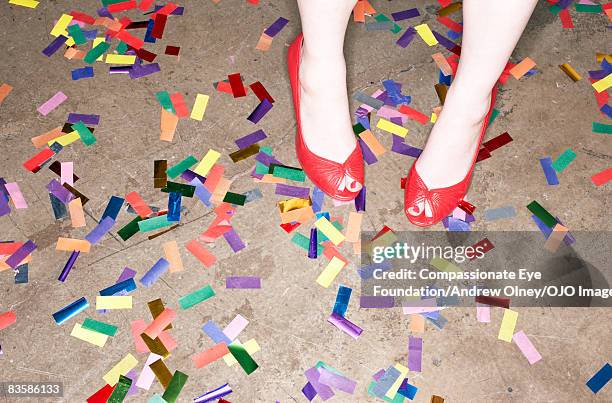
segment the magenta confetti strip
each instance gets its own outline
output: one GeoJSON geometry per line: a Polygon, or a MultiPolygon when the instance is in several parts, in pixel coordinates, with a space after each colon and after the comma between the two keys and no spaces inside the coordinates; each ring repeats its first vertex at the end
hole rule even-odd
{"type": "Polygon", "coordinates": [[[10,256],[9,256],[5,262],[8,265],[13,269],[14,269],[29,255],[37,248],[36,244],[30,240],[25,243],[10,256]]]}
{"type": "Polygon", "coordinates": [[[60,182],[54,179],[47,185],[48,191],[52,194],[59,200],[63,203],[66,204],[75,198],[73,194],[60,184],[60,182]]]}
{"type": "Polygon", "coordinates": [[[38,112],[45,116],[55,109],[67,99],[67,96],[63,92],[59,91],[47,101],[37,108],[38,112]]]}
{"type": "Polygon", "coordinates": [[[69,113],[67,121],[67,123],[74,124],[79,122],[80,121],[87,125],[98,125],[100,120],[100,116],[95,114],[85,114],[69,113]]]}
{"type": "Polygon", "coordinates": [[[280,195],[288,196],[297,198],[308,199],[310,193],[310,189],[305,187],[293,186],[280,183],[276,184],[275,194],[280,195]]]}
{"type": "Polygon", "coordinates": [[[239,149],[242,149],[261,141],[268,137],[267,136],[264,131],[260,129],[254,132],[235,140],[235,144],[237,145],[239,149]]]}
{"type": "Polygon", "coordinates": [[[230,230],[225,232],[223,236],[230,246],[234,252],[237,252],[245,248],[245,245],[239,236],[232,227],[230,230]]]}
{"type": "Polygon", "coordinates": [[[323,367],[318,369],[320,373],[319,382],[326,385],[331,387],[334,389],[342,391],[346,393],[353,394],[355,390],[357,383],[354,381],[341,375],[332,372],[328,370],[323,367]]]}
{"type": "Polygon", "coordinates": [[[360,327],[351,322],[347,319],[335,313],[333,313],[328,317],[327,321],[353,338],[356,339],[360,336],[363,331],[360,327]]]}
{"type": "Polygon", "coordinates": [[[235,289],[261,289],[261,281],[260,277],[252,276],[227,276],[226,279],[226,288],[235,289]]]}
{"type": "Polygon", "coordinates": [[[272,108],[273,105],[267,98],[263,100],[247,118],[247,120],[251,121],[251,122],[257,124],[272,108]]]}
{"type": "Polygon", "coordinates": [[[410,371],[421,372],[422,362],[422,338],[417,337],[409,336],[408,353],[408,367],[410,371]]]}
{"type": "Polygon", "coordinates": [[[336,394],[334,392],[330,387],[319,382],[320,373],[316,367],[313,367],[305,371],[305,375],[308,381],[317,393],[321,398],[323,400],[327,400],[336,394]]]}
{"type": "Polygon", "coordinates": [[[279,17],[276,21],[265,30],[264,33],[270,37],[274,37],[275,36],[286,26],[289,21],[283,17],[279,17]]]}
{"type": "Polygon", "coordinates": [[[93,245],[97,243],[112,227],[116,221],[111,217],[107,216],[93,229],[91,231],[85,238],[88,241],[93,245]]]}

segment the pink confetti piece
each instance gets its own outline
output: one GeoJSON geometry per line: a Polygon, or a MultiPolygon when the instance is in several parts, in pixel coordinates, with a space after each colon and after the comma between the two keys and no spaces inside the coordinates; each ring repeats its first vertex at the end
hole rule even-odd
{"type": "Polygon", "coordinates": [[[523,331],[518,331],[520,332],[515,333],[512,339],[519,348],[530,364],[532,365],[542,359],[542,357],[528,337],[523,331]]]}
{"type": "Polygon", "coordinates": [[[491,319],[490,317],[490,313],[491,311],[490,306],[482,304],[477,304],[477,318],[478,322],[485,323],[490,323],[491,319]]]}
{"type": "Polygon", "coordinates": [[[73,162],[61,162],[60,169],[60,183],[62,184],[66,183],[72,186],[74,185],[73,180],[73,162]]]}
{"type": "Polygon", "coordinates": [[[22,209],[29,208],[18,185],[15,181],[4,185],[16,209],[22,209]]]}
{"type": "Polygon", "coordinates": [[[242,331],[248,325],[249,321],[239,314],[223,329],[223,333],[231,340],[235,340],[242,331]]]}
{"type": "Polygon", "coordinates": [[[62,92],[58,91],[54,96],[37,108],[38,112],[45,116],[55,109],[66,100],[67,100],[67,96],[62,92]]]}

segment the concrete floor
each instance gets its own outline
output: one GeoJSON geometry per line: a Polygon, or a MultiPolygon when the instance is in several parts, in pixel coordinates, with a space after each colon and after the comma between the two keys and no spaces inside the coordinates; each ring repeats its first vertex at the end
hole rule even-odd
{"type": "MultiPolygon", "coordinates": [[[[236,148],[232,140],[253,131],[253,125],[244,119],[257,104],[255,96],[239,99],[215,92],[211,84],[239,71],[248,83],[259,79],[276,100],[273,110],[257,125],[270,135],[265,144],[271,146],[280,160],[296,166],[293,144],[295,125],[285,62],[287,44],[301,29],[294,1],[264,1],[257,7],[242,1],[185,1],[185,16],[169,18],[162,43],[181,46],[180,60],[160,55],[161,73],[134,81],[124,76],[107,75],[105,66],[97,64],[95,78],[71,82],[70,71],[83,63],[64,59],[59,53],[48,59],[39,52],[52,40],[48,33],[57,17],[77,7],[73,1],[42,1],[36,10],[0,3],[0,82],[8,82],[15,88],[0,107],[1,177],[19,183],[30,207],[0,218],[2,240],[32,240],[39,245],[31,264],[29,285],[14,284],[10,271],[0,272],[0,311],[16,310],[17,323],[1,332],[0,381],[63,381],[66,402],[82,401],[105,384],[101,377],[129,352],[138,357],[140,371],[147,355],[136,354],[128,326],[131,320],[150,318],[146,302],[161,297],[170,307],[178,309],[177,298],[208,283],[218,292],[214,298],[186,311],[180,311],[171,333],[180,345],[166,361],[172,372],[177,368],[190,376],[179,401],[186,401],[228,381],[235,391],[226,398],[233,402],[306,401],[300,391],[306,381],[303,372],[321,359],[359,382],[354,396],[338,393],[334,401],[373,401],[366,390],[373,373],[396,362],[406,363],[409,320],[398,310],[360,310],[355,294],[349,306],[350,319],[365,329],[357,342],[326,323],[339,282],[359,290],[356,260],[328,290],[314,283],[326,261],[310,261],[280,228],[273,185],[255,184],[250,177],[253,160],[233,164],[227,155],[236,148]],[[140,234],[124,243],[113,231],[87,254],[83,254],[65,284],[56,279],[69,254],[54,250],[57,237],[83,238],[94,226],[111,196],[137,191],[152,205],[164,207],[165,195],[152,188],[153,159],[168,159],[171,165],[192,154],[199,158],[210,148],[218,150],[235,193],[259,187],[265,198],[239,208],[232,222],[248,247],[235,255],[221,239],[212,250],[219,260],[208,270],[183,248],[184,272],[165,275],[154,287],[135,291],[133,309],[98,316],[91,307],[86,315],[118,325],[120,331],[101,349],[68,336],[75,320],[57,327],[50,314],[83,295],[93,302],[97,291],[113,283],[126,265],[142,274],[163,254],[161,244],[172,239],[183,245],[205,229],[215,216],[195,199],[186,200],[181,228],[150,241],[140,234]],[[60,161],[74,161],[78,189],[89,197],[86,228],[72,229],[70,220],[54,221],[45,186],[54,176],[47,168],[34,175],[20,165],[35,152],[29,139],[63,123],[68,112],[101,114],[101,123],[95,132],[98,142],[90,149],[77,142],[61,151],[60,161]],[[219,362],[195,370],[190,356],[213,345],[200,327],[211,318],[223,327],[238,313],[251,321],[240,339],[256,338],[262,350],[253,356],[260,368],[248,377],[241,369],[219,362]],[[198,92],[212,95],[204,121],[181,120],[173,143],[159,142],[159,106],[154,94],[161,90],[184,93],[189,106],[198,92]],[[266,53],[254,49],[261,32],[280,15],[291,20],[266,53]],[[264,280],[262,290],[225,290],[224,281],[226,275],[258,275],[264,280]],[[45,118],[35,109],[60,89],[69,99],[45,118]]],[[[566,31],[541,3],[514,55],[517,61],[528,55],[537,62],[538,74],[519,81],[510,78],[497,105],[502,112],[489,133],[509,132],[515,140],[477,168],[469,199],[478,207],[476,228],[484,230],[536,230],[524,205],[537,199],[573,230],[609,229],[609,186],[595,187],[588,178],[611,164],[609,139],[590,131],[591,121],[602,121],[588,81],[572,83],[557,66],[567,61],[583,74],[597,68],[594,53],[610,51],[605,15],[574,14],[576,29],[566,31]],[[547,187],[537,160],[544,156],[557,156],[570,146],[579,156],[562,175],[560,186],[547,187]],[[484,209],[513,205],[519,216],[509,220],[484,222],[484,209]]],[[[424,334],[423,372],[409,374],[410,381],[419,388],[416,401],[427,402],[433,393],[451,402],[494,401],[541,402],[612,401],[610,385],[594,396],[584,384],[612,355],[610,310],[521,308],[518,327],[527,333],[544,358],[531,367],[514,345],[496,340],[502,310],[493,309],[492,324],[477,323],[474,309],[447,309],[448,324],[441,331],[429,326],[424,334]]],[[[407,49],[399,48],[390,32],[366,32],[363,26],[350,23],[348,37],[349,94],[361,89],[370,94],[388,77],[401,82],[416,108],[427,112],[438,103],[433,87],[438,75],[430,55],[435,52],[417,38],[407,49]]],[[[368,201],[364,229],[377,231],[385,224],[396,230],[412,230],[402,212],[403,197],[398,185],[413,159],[389,152],[367,171],[368,201]]],[[[426,21],[440,29],[433,13],[433,2],[372,1],[375,8],[385,13],[417,6],[426,21]]],[[[410,123],[409,144],[422,146],[429,128],[410,123]]],[[[78,3],[79,10],[93,14],[101,3],[89,0],[78,3]]],[[[163,390],[156,381],[148,394],[142,391],[131,401],[142,401],[163,390]]],[[[347,215],[352,206],[335,208],[326,202],[333,215],[347,215]]],[[[122,211],[114,231],[133,217],[122,211]]],[[[384,144],[390,147],[390,135],[377,131],[384,144]]],[[[162,46],[148,46],[152,52],[163,52],[162,46]]],[[[342,250],[351,257],[350,246],[342,250]]]]}

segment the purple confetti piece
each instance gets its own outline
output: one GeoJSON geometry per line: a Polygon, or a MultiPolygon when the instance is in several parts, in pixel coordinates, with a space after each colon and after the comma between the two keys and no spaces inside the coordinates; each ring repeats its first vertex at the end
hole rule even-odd
{"type": "Polygon", "coordinates": [[[282,17],[280,17],[264,31],[265,34],[271,37],[275,36],[286,26],[289,21],[282,17]]]}
{"type": "Polygon", "coordinates": [[[37,248],[36,244],[30,240],[25,243],[11,255],[6,259],[5,263],[14,269],[29,255],[37,248]]]}
{"type": "Polygon", "coordinates": [[[74,124],[80,121],[87,125],[92,126],[98,125],[100,120],[100,116],[95,114],[85,114],[69,113],[67,123],[74,124]]]}
{"type": "Polygon", "coordinates": [[[0,217],[3,216],[10,214],[11,210],[10,206],[5,198],[6,197],[0,197],[0,217]]]}
{"type": "Polygon", "coordinates": [[[109,69],[109,73],[110,75],[117,74],[129,74],[131,69],[132,69],[132,66],[111,66],[109,69]]]}
{"type": "Polygon", "coordinates": [[[51,56],[59,50],[65,43],[68,39],[68,38],[62,35],[60,35],[51,42],[42,52],[45,56],[49,57],[51,56]]]}
{"type": "Polygon", "coordinates": [[[418,337],[409,336],[408,351],[408,367],[410,371],[421,372],[422,360],[422,338],[418,337]]]}
{"type": "Polygon", "coordinates": [[[374,376],[372,376],[373,380],[374,380],[378,382],[380,379],[384,374],[386,372],[385,369],[380,369],[379,371],[372,375],[374,376]]]}
{"type": "Polygon", "coordinates": [[[231,289],[261,289],[261,281],[260,277],[254,276],[226,276],[226,288],[231,289]]]}
{"type": "Polygon", "coordinates": [[[332,313],[328,318],[327,321],[353,338],[356,339],[360,336],[363,331],[360,327],[351,322],[347,319],[345,317],[341,316],[336,313],[332,313]]]}
{"type": "Polygon", "coordinates": [[[305,375],[309,383],[310,383],[322,400],[327,400],[335,395],[334,391],[330,387],[319,382],[320,373],[316,367],[313,367],[305,371],[305,375]]]}
{"type": "Polygon", "coordinates": [[[118,278],[116,282],[116,284],[122,282],[131,278],[134,278],[137,272],[129,267],[125,267],[122,272],[118,278]]]}
{"type": "Polygon", "coordinates": [[[403,48],[406,48],[412,41],[415,37],[416,35],[416,31],[414,27],[408,27],[406,30],[397,41],[396,44],[403,48]]]}
{"type": "Polygon", "coordinates": [[[125,376],[132,380],[132,382],[129,389],[128,388],[127,396],[138,394],[138,388],[136,385],[136,377],[137,373],[135,369],[131,369],[125,376]]]}
{"type": "Polygon", "coordinates": [[[111,217],[107,216],[93,229],[91,231],[85,238],[88,241],[93,245],[97,243],[112,227],[116,221],[111,217]]]}
{"type": "Polygon", "coordinates": [[[465,232],[470,231],[470,225],[466,222],[462,220],[450,216],[449,218],[448,216],[448,229],[449,231],[458,232],[465,232]]]}
{"type": "Polygon", "coordinates": [[[324,368],[319,368],[320,375],[319,382],[326,385],[349,394],[354,394],[355,389],[357,384],[355,381],[338,374],[332,372],[324,368]]]}
{"type": "Polygon", "coordinates": [[[73,251],[70,256],[59,276],[58,279],[59,281],[64,282],[66,279],[68,275],[80,253],[80,251],[73,251]]]}
{"type": "Polygon", "coordinates": [[[160,258],[144,275],[139,281],[141,284],[147,288],[149,288],[155,284],[159,278],[163,274],[169,269],[169,263],[165,258],[160,258]]]}
{"type": "Polygon", "coordinates": [[[194,194],[205,206],[210,207],[211,205],[210,199],[212,195],[213,194],[209,192],[207,188],[203,186],[202,182],[197,179],[199,178],[194,178],[194,179],[190,181],[190,185],[195,186],[195,190],[194,194]]]}
{"type": "Polygon", "coordinates": [[[308,199],[310,192],[310,188],[288,185],[280,183],[276,183],[275,194],[280,195],[304,199],[308,199]]]}
{"type": "Polygon", "coordinates": [[[366,211],[366,187],[364,184],[362,188],[359,192],[356,198],[355,199],[355,208],[357,212],[364,211],[366,211]]]}
{"type": "Polygon", "coordinates": [[[312,401],[317,394],[316,390],[314,388],[310,382],[307,382],[305,386],[302,388],[302,392],[306,398],[310,401],[312,401]]]}
{"type": "Polygon", "coordinates": [[[239,236],[233,228],[230,229],[223,234],[223,236],[234,252],[237,252],[245,248],[245,245],[239,236]]]}
{"type": "Polygon", "coordinates": [[[130,70],[129,75],[131,79],[135,79],[150,75],[161,71],[160,67],[158,63],[150,63],[152,64],[143,65],[139,66],[135,64],[130,70]]]}
{"type": "Polygon", "coordinates": [[[393,135],[393,143],[391,149],[391,151],[395,152],[399,154],[410,156],[416,158],[418,158],[422,152],[422,150],[418,148],[410,146],[404,143],[402,138],[399,136],[393,135]]]}
{"type": "Polygon", "coordinates": [[[316,228],[311,228],[310,233],[309,244],[308,257],[311,259],[316,259],[318,256],[317,251],[318,243],[317,239],[318,237],[316,228]]]}
{"type": "Polygon", "coordinates": [[[114,19],[114,16],[110,13],[106,7],[102,7],[97,10],[97,14],[101,17],[107,17],[111,19],[114,19]]]}
{"type": "Polygon", "coordinates": [[[437,39],[439,43],[447,49],[452,52],[453,50],[457,45],[449,39],[444,36],[438,32],[434,30],[432,30],[433,36],[437,39]]]}
{"type": "Polygon", "coordinates": [[[409,9],[393,13],[391,13],[391,15],[394,21],[398,21],[413,18],[419,16],[420,16],[420,14],[417,8],[411,8],[413,9],[409,9]]]}
{"type": "Polygon", "coordinates": [[[250,122],[257,124],[272,108],[273,105],[266,97],[255,109],[247,118],[247,120],[252,121],[250,122]]]}
{"type": "Polygon", "coordinates": [[[372,296],[360,296],[360,308],[393,308],[395,305],[394,297],[372,296]]]}
{"type": "Polygon", "coordinates": [[[559,181],[556,172],[552,166],[552,157],[546,157],[539,160],[548,184],[549,185],[558,185],[559,181]]]}
{"type": "Polygon", "coordinates": [[[67,204],[76,197],[56,180],[54,178],[47,186],[48,191],[51,193],[59,200],[63,203],[67,204]]]}
{"type": "Polygon", "coordinates": [[[235,144],[237,145],[240,150],[265,139],[267,136],[264,131],[260,129],[254,132],[235,140],[235,144]]]}
{"type": "Polygon", "coordinates": [[[275,158],[275,157],[265,153],[261,152],[260,152],[256,155],[255,160],[263,164],[264,165],[268,166],[271,164],[284,165],[279,161],[275,158]]]}
{"type": "Polygon", "coordinates": [[[180,177],[185,180],[185,181],[190,182],[195,178],[197,178],[201,184],[205,184],[206,178],[188,169],[181,173],[180,177]]]}
{"type": "Polygon", "coordinates": [[[359,143],[364,161],[369,165],[371,165],[377,162],[379,162],[378,161],[375,155],[370,149],[367,145],[362,139],[358,139],[358,143],[359,143]]]}

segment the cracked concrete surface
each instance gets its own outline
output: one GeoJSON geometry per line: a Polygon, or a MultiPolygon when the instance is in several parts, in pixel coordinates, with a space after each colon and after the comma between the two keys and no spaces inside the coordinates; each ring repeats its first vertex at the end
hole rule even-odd
{"type": "MultiPolygon", "coordinates": [[[[214,91],[212,83],[239,71],[248,83],[260,79],[277,103],[259,125],[270,136],[265,142],[282,162],[298,165],[292,148],[295,125],[285,64],[286,46],[301,29],[294,1],[265,1],[254,7],[243,1],[184,1],[185,16],[169,18],[162,43],[146,47],[161,54],[166,44],[181,46],[181,57],[160,56],[161,73],[137,80],[106,74],[106,66],[95,65],[95,78],[71,82],[70,70],[83,65],[56,55],[48,59],[39,52],[52,40],[48,33],[60,13],[76,9],[94,14],[100,2],[42,1],[35,11],[0,2],[0,82],[8,82],[15,88],[0,107],[0,176],[18,182],[30,207],[0,218],[2,240],[34,240],[39,246],[30,265],[29,284],[14,284],[10,271],[0,272],[0,311],[16,310],[17,323],[1,332],[0,380],[63,381],[66,402],[82,401],[105,384],[101,377],[129,352],[139,358],[139,371],[147,355],[135,353],[129,327],[130,321],[151,318],[145,302],[161,297],[167,305],[178,309],[177,298],[209,283],[218,292],[214,298],[180,313],[171,332],[180,345],[166,361],[171,371],[179,369],[190,376],[179,401],[185,401],[228,382],[235,391],[226,398],[233,402],[306,401],[300,391],[306,381],[302,373],[321,359],[359,382],[354,396],[338,393],[334,401],[373,401],[366,390],[373,373],[396,362],[406,362],[409,321],[399,310],[360,310],[355,295],[349,306],[350,319],[365,329],[356,342],[326,322],[336,294],[336,285],[325,290],[314,282],[326,262],[309,260],[279,227],[273,186],[251,181],[252,159],[233,164],[227,155],[235,149],[233,140],[254,130],[245,118],[258,103],[254,96],[238,99],[214,91]],[[200,157],[210,148],[220,151],[233,191],[241,193],[259,186],[264,198],[239,208],[232,223],[248,247],[235,255],[222,240],[212,247],[219,261],[208,270],[182,248],[185,272],[164,275],[153,287],[136,290],[133,309],[98,315],[90,308],[86,315],[117,325],[120,331],[100,349],[69,336],[74,320],[57,327],[50,314],[83,295],[93,302],[98,291],[113,283],[125,266],[138,271],[137,279],[163,254],[162,243],[173,239],[183,246],[207,227],[215,215],[195,199],[185,199],[180,228],[152,240],[140,234],[124,243],[114,232],[133,217],[123,212],[112,233],[80,258],[65,284],[55,280],[69,255],[53,248],[58,236],[82,238],[92,229],[110,197],[136,191],[153,206],[164,207],[165,196],[152,187],[153,159],[168,159],[171,165],[191,154],[200,157]],[[90,149],[76,143],[61,150],[60,161],[74,161],[78,189],[92,200],[86,205],[87,228],[73,229],[68,220],[54,221],[45,186],[55,175],[45,168],[34,175],[20,165],[35,152],[29,139],[63,123],[68,112],[101,114],[101,123],[95,132],[98,142],[90,149]],[[260,368],[248,377],[240,368],[217,363],[195,370],[190,356],[213,345],[200,328],[210,318],[223,327],[238,313],[251,321],[240,339],[256,338],[262,349],[253,356],[260,368]],[[189,105],[198,92],[212,95],[204,121],[181,120],[173,143],[159,142],[159,106],[154,94],[162,90],[184,93],[189,105]],[[291,20],[266,53],[254,49],[261,31],[281,15],[291,20]],[[256,275],[262,277],[262,290],[225,290],[226,275],[256,275]],[[69,99],[45,118],[36,112],[37,107],[61,89],[69,99]]],[[[605,16],[573,13],[576,29],[564,31],[542,2],[514,54],[517,61],[528,55],[537,62],[538,74],[519,81],[510,78],[497,104],[501,112],[489,135],[508,131],[515,140],[478,166],[469,196],[478,209],[475,228],[482,230],[535,230],[524,205],[537,199],[572,230],[609,229],[609,185],[595,188],[588,178],[611,164],[609,138],[590,132],[591,121],[601,120],[589,82],[572,83],[556,66],[567,62],[583,73],[597,68],[594,53],[610,51],[605,16]],[[557,155],[571,146],[578,156],[555,187],[547,187],[537,159],[557,155]],[[485,209],[513,205],[519,213],[514,219],[485,222],[482,213],[485,209]]],[[[427,402],[433,393],[450,401],[557,402],[612,401],[612,390],[609,386],[594,396],[583,384],[612,356],[610,309],[519,309],[519,329],[525,330],[544,358],[531,367],[514,345],[496,340],[502,311],[494,308],[490,325],[477,323],[474,309],[447,309],[448,324],[441,331],[429,326],[424,335],[422,373],[409,373],[410,381],[419,388],[416,401],[427,402]]],[[[406,50],[397,46],[390,32],[366,32],[363,26],[349,23],[346,48],[350,94],[360,89],[370,93],[389,77],[400,82],[415,108],[426,112],[438,104],[433,85],[438,78],[431,49],[417,38],[406,50]]],[[[389,152],[367,170],[368,202],[363,229],[377,231],[385,224],[396,230],[414,230],[403,216],[400,183],[413,159],[389,152]]],[[[375,8],[385,13],[418,6],[425,21],[435,25],[433,1],[395,1],[372,1],[375,8]]],[[[359,291],[356,258],[337,280],[359,291]]],[[[429,128],[409,123],[408,144],[422,146],[429,128]]],[[[156,381],[149,392],[142,391],[131,401],[143,401],[163,388],[156,381]]],[[[346,217],[352,206],[331,207],[332,214],[346,217]]],[[[387,148],[392,138],[377,130],[387,148]]],[[[342,252],[353,256],[347,245],[342,252]]]]}

